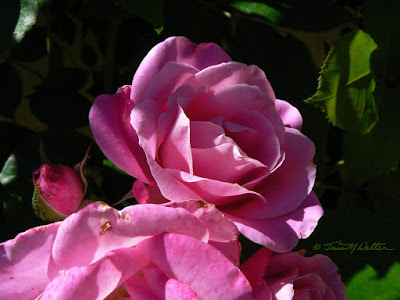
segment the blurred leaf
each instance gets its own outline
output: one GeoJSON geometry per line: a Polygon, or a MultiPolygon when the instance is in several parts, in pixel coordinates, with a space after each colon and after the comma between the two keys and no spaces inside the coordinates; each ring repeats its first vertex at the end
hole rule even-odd
{"type": "Polygon", "coordinates": [[[86,75],[82,70],[65,68],[63,69],[51,70],[43,83],[31,97],[30,106],[34,115],[50,126],[75,128],[88,124],[87,118],[90,107],[90,102],[77,90],[85,84],[86,80],[86,75]]]}
{"type": "Polygon", "coordinates": [[[348,299],[368,299],[391,300],[400,298],[400,263],[396,261],[390,268],[383,278],[379,278],[375,269],[368,264],[351,279],[346,288],[348,299]]]}
{"type": "Polygon", "coordinates": [[[16,158],[14,154],[11,154],[6,161],[0,173],[0,182],[2,185],[6,185],[13,181],[17,176],[17,165],[16,158]]]}
{"type": "Polygon", "coordinates": [[[378,119],[378,115],[375,100],[373,96],[373,92],[375,88],[375,81],[372,77],[369,63],[371,54],[377,47],[375,43],[369,35],[359,30],[342,38],[333,46],[324,64],[319,81],[318,92],[313,96],[305,101],[315,104],[320,107],[325,107],[328,117],[332,124],[340,127],[345,130],[357,133],[367,133],[374,127],[378,119]]]}
{"type": "Polygon", "coordinates": [[[2,96],[3,100],[0,103],[0,113],[4,116],[13,119],[15,114],[15,112],[20,103],[22,95],[23,90],[22,89],[22,84],[20,76],[16,69],[8,63],[0,64],[0,78],[7,78],[7,88],[2,89],[2,96]]]}
{"type": "Polygon", "coordinates": [[[144,19],[150,22],[153,26],[155,28],[162,26],[164,21],[164,4],[165,0],[153,0],[141,1],[119,0],[113,0],[115,4],[131,14],[144,19]]]}
{"type": "Polygon", "coordinates": [[[25,35],[32,27],[36,22],[36,21],[38,14],[39,7],[38,2],[37,0],[20,0],[20,5],[21,5],[19,18],[16,26],[14,32],[14,40],[18,43],[20,42],[25,35]]]}
{"type": "Polygon", "coordinates": [[[338,6],[334,1],[328,0],[320,1],[322,0],[289,1],[268,0],[263,2],[251,1],[234,1],[231,4],[232,7],[243,13],[256,15],[264,19],[273,24],[307,31],[324,31],[344,23],[352,21],[352,16],[346,11],[344,7],[338,6]]]}

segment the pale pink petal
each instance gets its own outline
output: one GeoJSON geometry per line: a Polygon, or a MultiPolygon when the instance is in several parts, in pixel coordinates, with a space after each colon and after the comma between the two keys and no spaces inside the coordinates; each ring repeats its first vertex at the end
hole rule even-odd
{"type": "Polygon", "coordinates": [[[122,248],[111,251],[92,264],[85,266],[75,266],[65,270],[60,270],[56,277],[48,285],[40,300],[52,299],[66,300],[85,299],[102,300],[149,262],[147,258],[139,251],[134,247],[130,248],[122,248]]]}
{"type": "Polygon", "coordinates": [[[174,279],[169,279],[166,284],[165,287],[165,299],[168,300],[197,300],[198,298],[195,292],[189,286],[178,281],[174,279]]]}
{"type": "Polygon", "coordinates": [[[191,200],[183,202],[172,202],[164,204],[166,206],[176,208],[182,208],[188,211],[194,215],[200,221],[205,225],[209,232],[209,239],[213,241],[219,242],[236,241],[239,236],[239,232],[236,226],[232,221],[225,217],[225,216],[221,211],[217,209],[215,205],[205,202],[197,200],[191,200]]]}
{"type": "Polygon", "coordinates": [[[225,143],[208,149],[192,149],[194,175],[224,182],[238,183],[245,181],[250,180],[252,174],[256,174],[260,173],[259,169],[265,169],[264,165],[258,161],[248,157],[235,143],[233,140],[229,143],[225,143]]]}
{"type": "Polygon", "coordinates": [[[179,281],[191,287],[200,299],[252,299],[252,293],[250,285],[247,280],[237,267],[233,264],[221,253],[213,247],[200,241],[187,236],[172,234],[163,234],[144,241],[137,245],[138,248],[149,256],[156,266],[168,277],[179,281]]]}
{"type": "Polygon", "coordinates": [[[234,265],[239,266],[240,262],[241,249],[241,245],[239,241],[234,240],[227,242],[218,242],[210,240],[208,244],[212,246],[222,253],[225,257],[229,259],[234,265]]]}
{"type": "Polygon", "coordinates": [[[115,95],[101,95],[97,97],[89,113],[89,120],[92,132],[97,143],[105,155],[119,168],[125,171],[132,176],[138,178],[147,183],[154,183],[143,151],[138,144],[138,137],[130,122],[130,112],[133,107],[133,103],[129,98],[130,87],[126,86],[119,90],[115,95]]]}
{"type": "Polygon", "coordinates": [[[246,84],[252,86],[257,86],[272,102],[275,101],[275,95],[270,84],[267,79],[264,72],[255,65],[248,66],[244,64],[236,62],[228,62],[228,63],[211,66],[199,72],[194,76],[190,78],[184,83],[191,86],[196,89],[203,85],[208,86],[211,91],[217,91],[226,87],[238,84],[246,84]]]}
{"type": "Polygon", "coordinates": [[[133,78],[131,96],[135,103],[141,102],[152,80],[164,67],[169,61],[174,61],[187,64],[200,70],[224,62],[231,61],[230,57],[217,45],[213,43],[204,43],[197,45],[189,40],[185,37],[170,37],[163,42],[156,45],[145,57],[138,68],[133,78]]]}
{"type": "Polygon", "coordinates": [[[253,220],[235,217],[236,216],[228,215],[227,217],[234,221],[241,233],[253,242],[257,243],[277,252],[287,252],[294,248],[300,238],[306,238],[312,233],[318,222],[318,221],[323,214],[323,210],[316,195],[312,192],[301,204],[298,208],[291,212],[276,218],[261,220],[253,220]]]}
{"type": "Polygon", "coordinates": [[[225,205],[233,203],[240,199],[240,200],[265,201],[265,199],[259,194],[243,187],[238,184],[228,183],[201,177],[177,170],[161,168],[156,162],[149,159],[149,163],[151,167],[153,175],[157,182],[161,192],[165,198],[176,202],[195,199],[203,200],[216,205],[225,205]]]}
{"type": "Polygon", "coordinates": [[[7,300],[22,299],[34,299],[40,295],[44,290],[49,282],[47,274],[47,269],[50,257],[51,249],[60,223],[54,223],[44,226],[36,227],[18,235],[13,239],[0,244],[0,289],[1,299],[7,300]]]}
{"type": "Polygon", "coordinates": [[[287,102],[282,100],[276,99],[275,104],[276,109],[280,115],[281,118],[283,122],[286,127],[294,128],[300,130],[301,130],[303,120],[301,115],[298,109],[287,102]]]}
{"type": "Polygon", "coordinates": [[[184,234],[207,241],[208,239],[208,232],[204,225],[194,216],[184,209],[176,209],[153,204],[133,205],[127,207],[121,211],[116,210],[103,203],[96,202],[79,211],[79,213],[74,214],[62,222],[53,246],[52,253],[52,257],[49,268],[49,272],[50,276],[57,276],[58,270],[72,268],[70,267],[88,265],[104,256],[106,252],[123,247],[131,247],[143,240],[157,234],[164,232],[171,232],[184,234]]]}

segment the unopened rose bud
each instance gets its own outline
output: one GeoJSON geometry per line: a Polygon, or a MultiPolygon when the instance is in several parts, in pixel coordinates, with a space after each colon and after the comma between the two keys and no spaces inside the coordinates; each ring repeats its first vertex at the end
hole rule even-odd
{"type": "Polygon", "coordinates": [[[81,182],[78,176],[72,168],[68,166],[60,164],[53,165],[45,164],[33,172],[33,182],[35,186],[32,202],[35,212],[38,216],[48,221],[57,221],[62,220],[79,209],[84,197],[84,194],[81,182]]]}

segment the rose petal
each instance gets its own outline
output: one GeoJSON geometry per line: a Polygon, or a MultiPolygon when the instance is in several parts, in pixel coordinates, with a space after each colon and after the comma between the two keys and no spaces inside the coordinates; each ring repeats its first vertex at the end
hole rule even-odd
{"type": "Polygon", "coordinates": [[[283,147],[285,154],[284,160],[281,166],[254,188],[254,190],[263,195],[267,200],[265,207],[259,207],[250,202],[248,202],[229,211],[230,214],[242,217],[245,210],[247,218],[258,219],[272,218],[280,216],[295,210],[310,193],[314,183],[316,172],[316,168],[312,161],[314,156],[315,148],[313,143],[296,129],[286,128],[286,132],[285,141],[283,147]]]}
{"type": "Polygon", "coordinates": [[[298,109],[289,103],[285,101],[277,99],[276,98],[275,105],[276,109],[280,115],[281,118],[283,122],[286,127],[294,128],[300,130],[301,130],[303,120],[301,115],[298,109]]]}
{"type": "Polygon", "coordinates": [[[89,113],[89,120],[92,132],[97,143],[105,155],[119,168],[125,171],[129,174],[147,183],[154,183],[143,151],[138,144],[138,138],[136,133],[130,123],[130,112],[133,107],[133,102],[129,99],[130,87],[126,86],[119,90],[115,95],[102,95],[97,97],[89,113]]]}
{"type": "Polygon", "coordinates": [[[166,284],[165,287],[165,299],[168,300],[196,300],[198,299],[196,294],[189,286],[178,281],[173,279],[169,279],[166,284]]]}
{"type": "Polygon", "coordinates": [[[181,107],[178,106],[177,111],[177,115],[174,123],[168,134],[160,146],[159,155],[159,160],[165,169],[166,168],[178,169],[193,174],[193,167],[192,154],[190,144],[191,135],[190,128],[190,121],[187,117],[183,111],[181,107]]]}
{"type": "Polygon", "coordinates": [[[299,238],[307,238],[313,231],[323,213],[322,207],[313,191],[301,204],[297,209],[282,216],[270,219],[260,220],[253,220],[240,218],[230,215],[227,217],[235,222],[240,232],[249,239],[256,243],[264,246],[276,252],[288,252],[296,246],[299,238]]]}
{"type": "Polygon", "coordinates": [[[157,186],[150,185],[146,185],[140,180],[138,179],[137,178],[133,184],[132,191],[134,196],[136,200],[139,204],[147,204],[145,203],[159,204],[168,202],[168,200],[163,197],[160,191],[157,186]]]}
{"type": "Polygon", "coordinates": [[[200,299],[252,299],[252,293],[250,285],[244,276],[235,265],[234,265],[221,253],[211,246],[200,241],[187,236],[172,234],[163,234],[144,241],[137,245],[139,249],[148,255],[158,268],[163,271],[166,276],[170,278],[175,279],[191,287],[200,299]]]}
{"type": "Polygon", "coordinates": [[[45,226],[36,227],[18,235],[13,239],[0,244],[0,289],[1,299],[7,300],[22,299],[34,299],[40,295],[44,290],[49,282],[47,274],[47,268],[53,243],[60,223],[53,223],[45,226]]]}
{"type": "Polygon", "coordinates": [[[275,101],[275,95],[270,84],[267,79],[264,72],[255,65],[248,66],[244,64],[236,62],[228,62],[228,63],[211,66],[199,72],[194,76],[188,79],[183,83],[191,86],[197,90],[202,85],[208,86],[211,91],[217,91],[227,87],[239,84],[246,84],[252,86],[257,86],[272,102],[275,101]]]}
{"type": "Polygon", "coordinates": [[[184,209],[177,209],[151,204],[135,205],[129,206],[121,211],[116,210],[103,203],[96,202],[90,205],[63,221],[56,237],[52,251],[52,257],[49,268],[49,272],[50,276],[56,276],[58,270],[67,269],[76,266],[82,266],[90,264],[104,256],[106,252],[123,247],[130,247],[149,237],[165,232],[172,232],[184,234],[208,241],[208,232],[204,225],[194,216],[184,209]]]}
{"type": "Polygon", "coordinates": [[[147,258],[139,251],[132,246],[131,248],[121,248],[113,250],[108,253],[92,264],[85,266],[75,266],[65,270],[60,270],[57,277],[50,282],[40,299],[44,300],[49,299],[71,300],[78,299],[97,299],[102,300],[135,273],[148,263],[147,258]]]}
{"type": "MultiPolygon", "coordinates": [[[[151,100],[156,101],[160,108],[163,109],[166,105],[169,97],[177,88],[181,86],[184,81],[198,72],[198,69],[189,65],[172,61],[167,63],[163,69],[158,73],[154,77],[151,82],[144,96],[143,100],[151,100]]],[[[137,104],[143,101],[137,101],[136,104],[137,104]]]]}
{"type": "Polygon", "coordinates": [[[158,149],[157,136],[157,127],[158,119],[160,115],[160,111],[159,107],[157,103],[153,101],[147,101],[141,103],[133,108],[130,115],[130,121],[139,138],[139,145],[145,150],[146,157],[151,156],[154,160],[158,149]]]}
{"type": "Polygon", "coordinates": [[[148,87],[156,74],[160,72],[169,61],[174,61],[187,64],[200,70],[210,66],[225,62],[231,61],[230,57],[217,45],[213,43],[204,43],[197,45],[190,41],[185,37],[170,37],[163,42],[156,45],[145,57],[138,68],[134,76],[132,84],[131,97],[136,104],[142,101],[148,87]]]}

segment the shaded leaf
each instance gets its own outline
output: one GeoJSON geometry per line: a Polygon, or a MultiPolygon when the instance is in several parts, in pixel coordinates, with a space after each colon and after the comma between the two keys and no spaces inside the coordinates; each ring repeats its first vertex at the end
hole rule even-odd
{"type": "Polygon", "coordinates": [[[22,93],[23,92],[22,87],[22,82],[19,74],[13,66],[8,63],[4,63],[0,65],[0,78],[7,78],[7,87],[2,90],[2,96],[3,100],[0,103],[0,114],[6,117],[14,119],[15,112],[21,101],[22,93]]]}
{"type": "Polygon", "coordinates": [[[334,1],[324,0],[288,1],[268,0],[263,2],[251,1],[232,1],[231,6],[242,13],[256,15],[273,24],[308,31],[321,31],[330,29],[344,23],[352,21],[352,16],[346,11],[344,7],[338,6],[334,1]]]}
{"type": "Polygon", "coordinates": [[[345,184],[352,185],[360,185],[379,176],[392,169],[397,169],[400,158],[400,87],[400,37],[400,20],[397,13],[400,9],[400,1],[376,0],[370,0],[365,3],[363,20],[365,29],[378,44],[378,49],[373,53],[371,62],[373,75],[376,80],[376,87],[374,96],[379,106],[379,121],[374,129],[368,134],[362,136],[346,132],[343,140],[345,167],[342,173],[342,179],[345,184]]]}
{"type": "Polygon", "coordinates": [[[361,30],[359,30],[340,39],[332,48],[324,64],[319,81],[318,92],[313,96],[305,101],[312,103],[326,110],[328,117],[332,124],[340,127],[345,130],[357,133],[367,133],[373,128],[378,120],[378,114],[375,101],[373,94],[375,87],[375,81],[371,75],[370,58],[372,53],[377,46],[370,36],[361,30]]]}
{"type": "Polygon", "coordinates": [[[164,4],[165,0],[153,0],[141,1],[119,0],[114,0],[115,4],[124,10],[136,16],[144,19],[148,21],[156,28],[162,26],[164,21],[164,4]]]}

